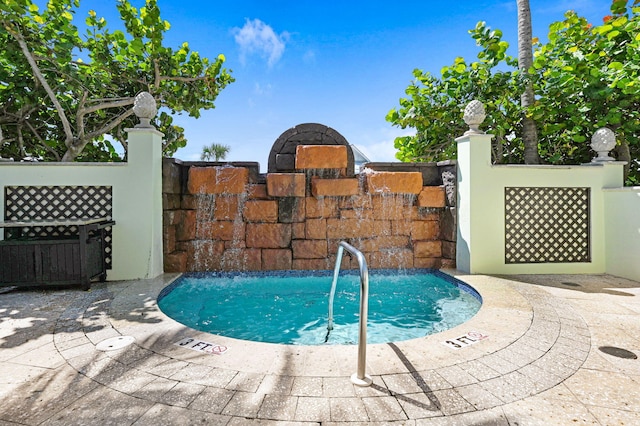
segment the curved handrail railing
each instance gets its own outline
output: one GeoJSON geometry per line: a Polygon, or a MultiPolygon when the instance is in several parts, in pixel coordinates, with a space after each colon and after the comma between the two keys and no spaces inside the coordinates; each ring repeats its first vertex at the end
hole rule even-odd
{"type": "Polygon", "coordinates": [[[343,255],[345,249],[350,253],[355,256],[359,263],[360,275],[360,294],[358,354],[357,372],[351,376],[351,382],[359,386],[370,386],[372,382],[372,378],[365,373],[366,359],[366,334],[368,311],[368,271],[366,261],[362,252],[342,240],[339,244],[334,272],[333,280],[329,300],[329,314],[327,340],[333,327],[333,304],[338,277],[343,255]]]}

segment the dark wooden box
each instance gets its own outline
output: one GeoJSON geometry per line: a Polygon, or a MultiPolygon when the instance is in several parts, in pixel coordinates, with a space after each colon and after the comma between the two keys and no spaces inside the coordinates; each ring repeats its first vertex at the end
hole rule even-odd
{"type": "Polygon", "coordinates": [[[77,237],[54,239],[0,240],[0,286],[51,286],[77,284],[81,285],[84,289],[89,289],[91,280],[98,278],[103,282],[106,278],[105,246],[104,235],[104,223],[93,228],[91,234],[81,226],[77,237]]]}

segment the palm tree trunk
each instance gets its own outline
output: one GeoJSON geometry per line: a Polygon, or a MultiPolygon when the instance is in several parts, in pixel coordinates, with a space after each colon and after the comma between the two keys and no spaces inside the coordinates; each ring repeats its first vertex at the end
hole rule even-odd
{"type": "MultiPolygon", "coordinates": [[[[518,58],[519,68],[525,78],[533,64],[532,41],[532,33],[531,14],[529,0],[517,0],[518,22],[518,58]]],[[[535,102],[533,87],[532,83],[527,79],[526,87],[524,92],[521,96],[521,105],[525,111],[522,120],[523,128],[522,135],[524,146],[524,156],[525,164],[540,164],[540,158],[538,152],[538,143],[537,130],[535,121],[526,115],[526,109],[535,102]]]]}
{"type": "Polygon", "coordinates": [[[615,150],[617,154],[617,160],[626,162],[624,169],[624,180],[626,181],[629,175],[630,167],[632,159],[629,146],[626,140],[623,137],[619,142],[621,143],[616,146],[615,150]]]}

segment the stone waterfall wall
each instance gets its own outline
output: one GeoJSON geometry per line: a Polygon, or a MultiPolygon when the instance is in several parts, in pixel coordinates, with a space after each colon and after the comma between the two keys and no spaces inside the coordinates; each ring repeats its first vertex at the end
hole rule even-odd
{"type": "MultiPolygon", "coordinates": [[[[333,268],[339,241],[345,240],[363,252],[370,268],[430,268],[455,267],[456,214],[455,209],[455,164],[372,163],[359,175],[349,177],[346,161],[347,146],[299,145],[296,152],[295,172],[259,174],[258,163],[186,163],[166,158],[163,165],[164,247],[164,272],[201,271],[324,270],[333,268]]],[[[344,267],[358,267],[346,255],[344,267]]]]}

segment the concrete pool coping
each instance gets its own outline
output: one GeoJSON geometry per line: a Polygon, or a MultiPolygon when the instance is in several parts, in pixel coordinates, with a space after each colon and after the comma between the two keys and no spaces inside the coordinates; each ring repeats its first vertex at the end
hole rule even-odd
{"type": "MultiPolygon", "coordinates": [[[[234,322],[240,321],[241,326],[219,334],[244,340],[252,340],[280,344],[319,346],[343,344],[347,345],[358,344],[359,308],[361,278],[357,270],[344,270],[336,282],[334,306],[336,318],[349,316],[341,322],[350,321],[350,333],[344,333],[324,344],[327,337],[328,304],[334,271],[284,271],[184,273],[160,291],[157,297],[160,310],[171,318],[189,327],[211,334],[218,334],[200,323],[208,318],[199,316],[219,305],[219,298],[230,300],[225,303],[227,309],[218,311],[218,317],[230,317],[230,312],[246,312],[247,318],[234,318],[234,322]],[[233,296],[237,285],[251,287],[250,291],[233,296]],[[264,325],[247,321],[258,316],[269,317],[264,325]],[[224,284],[214,293],[209,293],[208,283],[224,284]],[[188,299],[200,297],[212,302],[199,301],[193,304],[188,299]],[[341,290],[347,291],[347,295],[340,295],[341,290]],[[286,324],[281,323],[278,314],[286,324]],[[308,291],[308,299],[303,297],[308,291]],[[300,330],[293,333],[289,330],[300,330]]],[[[419,337],[435,329],[443,331],[474,316],[482,305],[482,297],[473,287],[437,269],[416,268],[398,273],[397,269],[376,269],[369,271],[368,318],[369,322],[366,343],[370,345],[391,340],[390,333],[401,341],[419,337]],[[416,325],[411,316],[400,322],[393,322],[391,327],[376,327],[376,314],[399,318],[404,311],[416,313],[416,305],[404,303],[413,298],[417,291],[422,291],[425,297],[415,297],[417,303],[429,305],[429,309],[433,308],[441,321],[433,326],[433,315],[424,309],[419,312],[432,323],[416,325]],[[402,288],[398,283],[409,284],[402,288]]],[[[234,326],[239,324],[221,324],[234,326]]]]}
{"type": "Polygon", "coordinates": [[[166,274],[154,280],[98,284],[89,293],[70,289],[49,292],[18,290],[0,295],[0,310],[3,320],[0,330],[0,370],[5,378],[0,384],[0,396],[4,401],[0,419],[8,424],[108,424],[166,424],[205,421],[214,424],[243,424],[251,422],[342,423],[475,424],[541,423],[570,424],[581,423],[606,424],[610,420],[640,421],[640,368],[637,360],[617,359],[598,350],[601,345],[619,346],[640,354],[640,284],[610,276],[533,276],[511,277],[470,276],[450,272],[480,291],[484,305],[471,320],[451,330],[411,341],[367,346],[367,373],[373,377],[373,386],[364,388],[353,386],[348,377],[356,371],[357,346],[292,346],[242,341],[192,330],[165,316],[156,306],[156,296],[176,275],[166,274]],[[186,337],[230,347],[224,355],[205,354],[174,345],[186,337]],[[479,332],[489,337],[456,351],[442,343],[470,332],[479,332]],[[133,336],[135,343],[116,351],[98,351],[95,345],[118,336],[133,336]]]}

